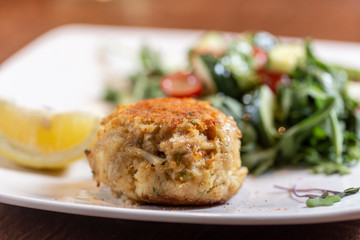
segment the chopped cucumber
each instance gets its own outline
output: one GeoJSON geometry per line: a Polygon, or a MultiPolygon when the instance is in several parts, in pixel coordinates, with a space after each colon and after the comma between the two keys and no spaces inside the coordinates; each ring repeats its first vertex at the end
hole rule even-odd
{"type": "Polygon", "coordinates": [[[209,63],[205,63],[201,56],[202,55],[207,54],[216,56],[220,55],[224,53],[227,47],[227,45],[224,37],[221,33],[213,31],[209,31],[204,34],[200,39],[197,45],[191,50],[189,54],[190,62],[197,76],[199,76],[204,82],[204,91],[205,95],[214,94],[218,91],[214,80],[209,68],[209,63]]]}
{"type": "Polygon", "coordinates": [[[289,74],[293,72],[296,68],[298,66],[304,62],[306,54],[305,53],[305,49],[303,45],[298,44],[294,44],[282,43],[284,44],[279,44],[273,47],[268,53],[269,60],[268,64],[267,69],[273,72],[276,72],[289,74]]]}
{"type": "Polygon", "coordinates": [[[269,50],[278,44],[278,39],[273,35],[267,32],[261,31],[260,32],[256,32],[253,36],[252,42],[257,46],[264,49],[269,50]]]}
{"type": "Polygon", "coordinates": [[[253,68],[245,56],[244,56],[240,54],[232,53],[228,55],[230,56],[223,57],[221,61],[224,67],[230,71],[238,86],[241,91],[247,91],[251,89],[252,89],[259,84],[259,78],[253,70],[253,68]]]}
{"type": "Polygon", "coordinates": [[[346,87],[345,87],[347,94],[359,104],[360,104],[360,82],[352,81],[348,81],[346,87]]]}
{"type": "Polygon", "coordinates": [[[207,53],[219,53],[224,52],[227,46],[226,41],[224,35],[218,32],[214,31],[209,31],[204,34],[200,39],[198,43],[193,50],[193,51],[207,53]]]}
{"type": "Polygon", "coordinates": [[[225,68],[229,70],[232,74],[233,78],[237,81],[237,85],[239,86],[240,91],[244,92],[252,89],[259,84],[259,78],[255,70],[255,61],[253,57],[253,53],[254,49],[253,49],[252,45],[246,42],[238,41],[233,41],[229,46],[228,50],[226,55],[221,58],[221,62],[225,68]]]}

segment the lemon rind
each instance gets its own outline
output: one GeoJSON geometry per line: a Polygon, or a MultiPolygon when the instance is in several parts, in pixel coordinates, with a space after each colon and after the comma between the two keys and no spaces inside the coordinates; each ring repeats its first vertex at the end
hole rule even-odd
{"type": "MultiPolygon", "coordinates": [[[[71,163],[75,161],[84,157],[84,150],[93,144],[95,141],[98,129],[99,128],[95,127],[88,136],[85,141],[81,142],[81,144],[76,145],[73,147],[65,150],[59,151],[55,151],[48,153],[41,151],[37,149],[32,149],[28,147],[6,138],[0,134],[0,154],[6,158],[24,166],[33,168],[42,169],[52,169],[63,168],[67,166],[71,163]]],[[[97,126],[98,120],[94,121],[94,126],[97,126]]]]}

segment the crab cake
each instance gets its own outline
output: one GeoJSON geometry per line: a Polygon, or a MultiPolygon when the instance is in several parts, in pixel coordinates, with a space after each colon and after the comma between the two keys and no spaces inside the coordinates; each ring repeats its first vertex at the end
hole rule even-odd
{"type": "Polygon", "coordinates": [[[164,98],[158,98],[143,101],[127,106],[118,106],[116,110],[101,122],[103,127],[98,134],[98,140],[92,150],[87,152],[87,156],[94,175],[95,180],[109,186],[115,194],[125,194],[128,198],[138,201],[148,203],[174,205],[200,205],[221,202],[227,200],[237,193],[244,181],[248,170],[241,166],[239,150],[241,133],[237,127],[235,121],[218,110],[211,107],[209,102],[199,101],[194,99],[164,98]]]}

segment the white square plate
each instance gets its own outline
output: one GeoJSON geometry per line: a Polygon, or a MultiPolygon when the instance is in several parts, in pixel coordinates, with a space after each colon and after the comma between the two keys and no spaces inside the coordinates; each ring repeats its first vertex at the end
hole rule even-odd
{"type": "MultiPolygon", "coordinates": [[[[294,198],[285,191],[274,188],[274,184],[289,187],[300,179],[299,188],[328,188],[341,191],[347,188],[360,186],[360,166],[351,169],[353,174],[342,176],[313,175],[309,170],[299,169],[284,169],[270,172],[259,177],[249,176],[237,195],[225,204],[201,207],[168,207],[148,205],[129,205],[115,198],[106,187],[97,187],[92,178],[91,171],[85,159],[80,160],[61,172],[44,172],[26,169],[16,165],[0,157],[0,201],[4,203],[33,208],[69,213],[103,217],[150,221],[243,225],[272,224],[305,224],[356,219],[360,218],[360,194],[350,196],[330,207],[307,208],[304,199],[294,198]]],[[[105,114],[96,104],[101,97],[104,87],[104,80],[111,74],[116,75],[120,73],[125,76],[138,68],[138,51],[144,43],[158,50],[170,69],[184,65],[188,49],[203,32],[196,31],[169,30],[81,25],[68,25],[53,30],[40,37],[0,65],[0,97],[12,100],[22,105],[35,108],[49,107],[55,111],[61,111],[73,109],[80,109],[105,114]],[[110,54],[105,56],[113,58],[111,66],[104,67],[102,60],[104,51],[110,54]]],[[[328,62],[340,64],[360,69],[360,44],[328,41],[315,41],[315,51],[318,56],[328,62]]]]}

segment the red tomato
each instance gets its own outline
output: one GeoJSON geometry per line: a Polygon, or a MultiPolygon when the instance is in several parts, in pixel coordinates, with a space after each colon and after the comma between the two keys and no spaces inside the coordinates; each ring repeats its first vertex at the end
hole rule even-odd
{"type": "Polygon", "coordinates": [[[161,81],[161,88],[164,93],[169,96],[174,97],[195,97],[200,96],[200,95],[202,91],[202,82],[194,73],[190,72],[175,72],[177,73],[170,74],[163,77],[161,81]]]}
{"type": "Polygon", "coordinates": [[[286,83],[287,80],[288,82],[288,78],[285,75],[277,73],[273,73],[263,70],[258,70],[258,74],[261,78],[262,83],[267,85],[271,88],[274,93],[276,93],[276,88],[279,83],[279,82],[286,83]]]}
{"type": "Polygon", "coordinates": [[[264,49],[254,46],[253,50],[253,54],[256,60],[257,69],[264,69],[268,59],[267,53],[264,49]]]}

